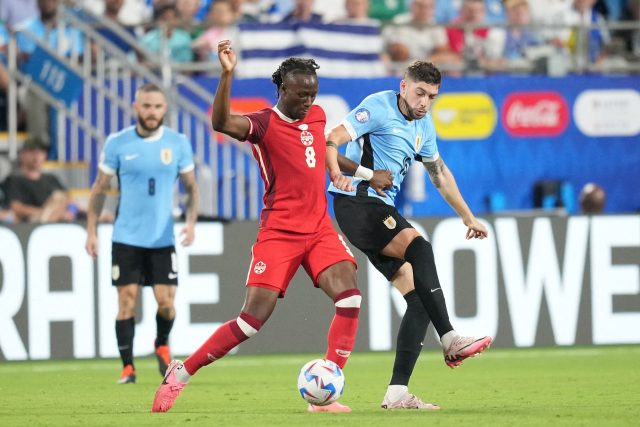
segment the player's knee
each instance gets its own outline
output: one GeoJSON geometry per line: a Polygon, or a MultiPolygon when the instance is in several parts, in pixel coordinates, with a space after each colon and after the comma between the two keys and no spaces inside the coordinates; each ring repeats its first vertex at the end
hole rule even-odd
{"type": "Polygon", "coordinates": [[[237,318],[236,322],[241,331],[245,335],[249,338],[253,336],[258,333],[262,326],[264,322],[257,318],[245,312],[243,310],[237,318]]]}
{"type": "Polygon", "coordinates": [[[434,257],[431,243],[421,236],[417,236],[407,247],[405,253],[405,260],[413,266],[415,262],[422,263],[431,263],[434,257]]]}
{"type": "Polygon", "coordinates": [[[352,309],[359,309],[361,305],[362,298],[360,290],[356,288],[357,289],[351,289],[344,291],[337,295],[334,299],[334,303],[337,308],[352,309]]]}

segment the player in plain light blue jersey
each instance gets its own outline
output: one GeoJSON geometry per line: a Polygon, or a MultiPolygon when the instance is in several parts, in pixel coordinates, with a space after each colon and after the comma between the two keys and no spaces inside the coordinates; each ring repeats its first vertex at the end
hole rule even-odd
{"type": "Polygon", "coordinates": [[[415,160],[431,162],[438,158],[435,127],[429,113],[419,120],[407,120],[398,107],[398,94],[394,91],[383,91],[366,97],[341,123],[353,140],[349,141],[346,150],[346,157],[356,163],[373,170],[385,170],[391,172],[393,184],[386,189],[385,194],[381,194],[360,177],[354,178],[353,184],[357,189],[349,192],[338,189],[331,183],[329,192],[353,195],[366,195],[378,198],[387,204],[392,205],[411,164],[415,160]]]}
{"type": "Polygon", "coordinates": [[[487,238],[487,229],[475,218],[460,193],[454,178],[438,152],[435,129],[429,111],[440,89],[441,75],[438,69],[429,62],[417,61],[408,67],[400,84],[400,92],[386,91],[367,96],[328,136],[326,163],[333,183],[329,190],[334,196],[334,211],[340,227],[349,240],[368,257],[370,261],[404,296],[407,306],[397,337],[396,356],[391,379],[381,407],[385,409],[406,409],[439,410],[439,405],[426,403],[408,391],[408,383],[419,355],[428,325],[432,321],[441,341],[445,363],[452,368],[459,366],[464,360],[483,351],[491,344],[491,337],[473,338],[458,335],[450,323],[445,300],[438,278],[431,244],[398,212],[394,205],[394,200],[413,160],[421,161],[429,173],[432,183],[462,219],[467,228],[466,238],[487,238]],[[352,183],[344,183],[332,178],[342,172],[355,176],[352,183]],[[346,156],[339,155],[336,147],[348,142],[346,156]]]}
{"type": "Polygon", "coordinates": [[[183,246],[193,243],[199,196],[195,178],[192,147],[185,136],[161,125],[167,110],[166,99],[160,88],[153,84],[146,84],[138,88],[133,106],[137,116],[137,124],[109,136],[101,153],[98,175],[91,191],[87,220],[87,232],[86,251],[95,258],[98,254],[97,223],[112,177],[117,175],[120,193],[118,209],[112,237],[112,283],[118,291],[118,312],[116,320],[116,335],[123,367],[118,384],[136,383],[136,375],[133,360],[133,340],[135,329],[135,307],[140,285],[152,286],[158,306],[156,317],[157,333],[154,345],[161,375],[164,374],[171,359],[168,340],[175,316],[174,300],[178,281],[178,272],[174,241],[173,198],[176,179],[180,177],[187,196],[187,208],[186,223],[181,232],[183,246]]]}
{"type": "Polygon", "coordinates": [[[193,153],[190,143],[185,136],[167,127],[161,126],[155,134],[145,138],[138,134],[134,125],[108,137],[104,146],[99,165],[100,170],[109,175],[118,175],[120,190],[118,210],[113,231],[113,242],[147,248],[156,248],[173,246],[175,242],[173,227],[173,197],[176,178],[180,175],[194,170],[193,153]]]}

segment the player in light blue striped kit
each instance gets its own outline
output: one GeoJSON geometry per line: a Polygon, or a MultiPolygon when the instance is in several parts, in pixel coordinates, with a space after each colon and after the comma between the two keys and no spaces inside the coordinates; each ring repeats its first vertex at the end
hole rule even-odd
{"type": "Polygon", "coordinates": [[[135,383],[136,377],[133,361],[133,341],[135,325],[135,306],[140,285],[152,286],[158,306],[156,317],[157,335],[154,345],[161,375],[163,376],[171,358],[167,340],[175,317],[174,302],[178,277],[173,218],[173,200],[175,181],[180,177],[187,196],[187,208],[186,223],[181,233],[183,246],[193,243],[199,196],[195,178],[192,146],[186,136],[162,125],[167,109],[166,99],[160,88],[153,84],[145,84],[137,90],[134,105],[138,123],[109,136],[101,154],[98,175],[91,191],[87,220],[87,233],[86,250],[93,257],[98,256],[97,223],[112,177],[117,174],[120,193],[112,240],[112,282],[118,292],[118,312],[116,322],[116,334],[123,367],[119,383],[135,383]]]}
{"type": "Polygon", "coordinates": [[[435,187],[461,218],[467,227],[466,238],[487,238],[487,230],[473,215],[460,193],[454,178],[439,154],[436,142],[436,132],[429,111],[439,91],[441,79],[440,71],[429,62],[417,61],[408,67],[400,86],[400,92],[386,91],[373,94],[364,99],[327,137],[327,156],[326,161],[330,176],[343,172],[354,176],[354,191],[330,185],[329,191],[334,195],[334,211],[340,227],[352,244],[365,253],[371,262],[403,295],[408,305],[398,334],[393,375],[381,406],[385,409],[413,409],[436,410],[441,408],[436,404],[426,403],[408,391],[408,383],[422,346],[428,324],[432,321],[441,341],[446,365],[455,368],[464,360],[483,351],[491,344],[491,337],[474,338],[459,336],[450,323],[445,300],[437,274],[432,247],[395,208],[394,200],[413,160],[422,161],[435,187]],[[337,147],[348,142],[346,157],[338,154],[337,147]]]}

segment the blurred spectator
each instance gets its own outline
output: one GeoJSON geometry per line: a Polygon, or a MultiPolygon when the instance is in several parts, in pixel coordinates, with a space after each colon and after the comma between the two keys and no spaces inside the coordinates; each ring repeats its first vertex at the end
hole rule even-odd
{"type": "MultiPolygon", "coordinates": [[[[204,33],[199,38],[195,40],[192,46],[199,60],[204,61],[210,60],[211,61],[217,60],[218,53],[217,46],[219,41],[224,40],[236,40],[238,32],[235,19],[236,17],[232,8],[231,1],[227,0],[216,0],[212,5],[206,20],[208,27],[204,33]]],[[[239,51],[235,53],[239,56],[239,51]]]]}
{"type": "Polygon", "coordinates": [[[180,23],[175,4],[169,3],[158,5],[154,11],[154,28],[145,34],[141,40],[141,44],[147,53],[164,56],[164,48],[166,48],[169,59],[178,63],[192,62],[194,57],[191,46],[191,38],[189,33],[185,30],[179,27],[180,23]]]}
{"type": "MultiPolygon", "coordinates": [[[[640,29],[636,30],[628,30],[620,31],[620,35],[624,41],[627,49],[636,59],[640,58],[640,29]]],[[[623,20],[630,21],[635,21],[636,24],[640,24],[640,0],[629,0],[626,8],[622,15],[623,20]]]]}
{"type": "MultiPolygon", "coordinates": [[[[568,27],[574,27],[557,32],[552,40],[557,46],[567,48],[571,52],[575,54],[579,54],[584,46],[580,44],[586,42],[586,52],[589,63],[598,62],[606,57],[606,47],[610,40],[610,36],[606,28],[604,17],[595,10],[594,7],[596,0],[573,0],[572,6],[568,9],[560,12],[555,19],[555,23],[564,25],[568,27]],[[581,34],[586,35],[586,40],[581,41],[581,34]],[[589,29],[590,26],[594,26],[597,28],[589,29]],[[583,28],[587,29],[583,32],[583,28]]],[[[575,58],[580,59],[579,55],[575,58]]]]}
{"type": "Polygon", "coordinates": [[[606,202],[606,194],[603,188],[594,183],[587,183],[582,189],[579,196],[580,209],[582,213],[591,214],[598,213],[602,213],[604,210],[606,202]]]}
{"type": "Polygon", "coordinates": [[[429,59],[442,65],[443,62],[459,62],[459,56],[454,54],[449,48],[447,34],[444,28],[431,26],[435,23],[435,6],[436,0],[414,0],[411,5],[409,13],[399,15],[394,18],[391,25],[387,25],[383,31],[383,37],[385,41],[385,50],[391,62],[391,70],[404,70],[407,61],[416,59],[425,60],[429,59]]]}
{"type": "Polygon", "coordinates": [[[176,8],[182,24],[185,28],[189,28],[199,24],[203,21],[196,16],[200,8],[201,4],[201,0],[176,0],[176,8]]]}
{"type": "Polygon", "coordinates": [[[15,221],[15,217],[12,210],[9,209],[8,200],[6,193],[5,186],[5,182],[3,179],[0,183],[0,223],[10,224],[15,221]]]}
{"type": "Polygon", "coordinates": [[[608,20],[606,21],[612,21],[616,22],[621,20],[623,18],[624,12],[628,5],[629,1],[627,0],[598,0],[595,5],[596,10],[608,20]]]}
{"type": "Polygon", "coordinates": [[[374,26],[378,28],[380,27],[380,21],[369,17],[370,0],[345,0],[344,4],[345,8],[345,15],[333,21],[335,24],[354,24],[374,26]]]}
{"type": "Polygon", "coordinates": [[[540,34],[527,27],[531,22],[531,18],[529,6],[529,0],[504,0],[504,5],[507,18],[508,27],[492,27],[488,36],[487,56],[489,61],[493,61],[490,67],[499,69],[509,66],[526,65],[533,52],[532,48],[536,48],[543,45],[540,34]]]}
{"type": "Polygon", "coordinates": [[[369,17],[385,22],[390,21],[395,17],[406,12],[407,10],[406,0],[371,0],[369,11],[369,17]]]}
{"type": "MultiPolygon", "coordinates": [[[[529,2],[529,6],[533,23],[539,24],[553,24],[554,18],[570,8],[573,0],[534,0],[529,2]]],[[[554,32],[558,30],[550,30],[554,32]]]]}
{"type": "Polygon", "coordinates": [[[46,159],[48,146],[45,142],[37,139],[28,139],[20,150],[18,159],[19,163],[19,170],[15,174],[8,176],[5,187],[10,207],[18,222],[46,222],[69,221],[75,219],[75,213],[66,189],[54,175],[43,172],[43,166],[46,159]]]}
{"type": "Polygon", "coordinates": [[[313,12],[314,0],[295,0],[293,11],[284,17],[281,22],[300,22],[317,23],[321,23],[323,19],[322,15],[313,12]]]}
{"type": "MultiPolygon", "coordinates": [[[[151,0],[123,0],[122,5],[119,11],[117,21],[127,27],[134,27],[146,24],[151,21],[153,11],[152,2],[151,0]]],[[[81,0],[77,2],[81,3],[82,7],[97,15],[102,15],[106,9],[106,2],[109,0],[81,0]]]]}
{"type": "Polygon", "coordinates": [[[4,22],[9,28],[12,28],[19,23],[31,18],[37,17],[38,13],[37,0],[0,0],[0,21],[4,22]]]}
{"type": "MultiPolygon", "coordinates": [[[[463,0],[448,0],[444,1],[438,1],[435,14],[436,22],[444,24],[451,22],[459,15],[463,2],[463,0]]],[[[505,20],[505,14],[503,9],[502,0],[484,0],[487,23],[503,23],[505,20]]]]}
{"type": "MultiPolygon", "coordinates": [[[[105,0],[104,5],[104,10],[103,15],[115,23],[120,24],[123,31],[128,32],[131,36],[135,38],[135,31],[133,27],[126,27],[121,25],[120,18],[120,12],[125,0],[105,0]]],[[[118,48],[125,52],[128,52],[132,50],[131,44],[123,38],[116,32],[108,28],[101,26],[97,26],[96,31],[112,43],[118,48]]]]}
{"type": "MultiPolygon", "coordinates": [[[[63,25],[62,28],[58,25],[57,12],[59,0],[38,0],[38,15],[16,25],[16,37],[19,60],[27,60],[36,48],[36,40],[41,41],[59,53],[71,57],[78,58],[83,55],[83,34],[77,29],[63,25]]],[[[50,111],[48,105],[27,86],[21,101],[26,114],[26,130],[29,135],[49,144],[51,139],[50,134],[50,111]]]]}
{"type": "Polygon", "coordinates": [[[83,37],[80,31],[71,27],[63,26],[63,33],[59,35],[59,29],[57,19],[57,10],[60,0],[38,0],[38,15],[16,24],[18,50],[22,54],[28,56],[35,50],[36,44],[32,37],[26,34],[31,33],[37,39],[44,41],[48,46],[67,56],[81,56],[83,53],[83,37]]]}
{"type": "MultiPolygon", "coordinates": [[[[485,27],[476,27],[475,29],[466,31],[462,28],[448,28],[447,33],[450,47],[455,53],[464,54],[466,59],[472,58],[480,61],[484,61],[487,44],[487,38],[489,29],[485,27]]],[[[464,0],[458,17],[451,22],[451,24],[462,25],[466,24],[475,26],[488,23],[486,21],[486,10],[484,0],[464,0]]]]}

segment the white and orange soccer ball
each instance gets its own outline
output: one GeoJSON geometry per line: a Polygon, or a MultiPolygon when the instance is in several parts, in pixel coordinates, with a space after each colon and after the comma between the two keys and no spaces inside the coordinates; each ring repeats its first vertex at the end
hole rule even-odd
{"type": "Polygon", "coordinates": [[[300,371],[298,378],[298,389],[303,399],[312,404],[321,406],[328,405],[336,401],[343,394],[345,382],[345,378],[341,368],[335,363],[329,360],[321,359],[316,359],[310,361],[304,365],[300,371]]]}

